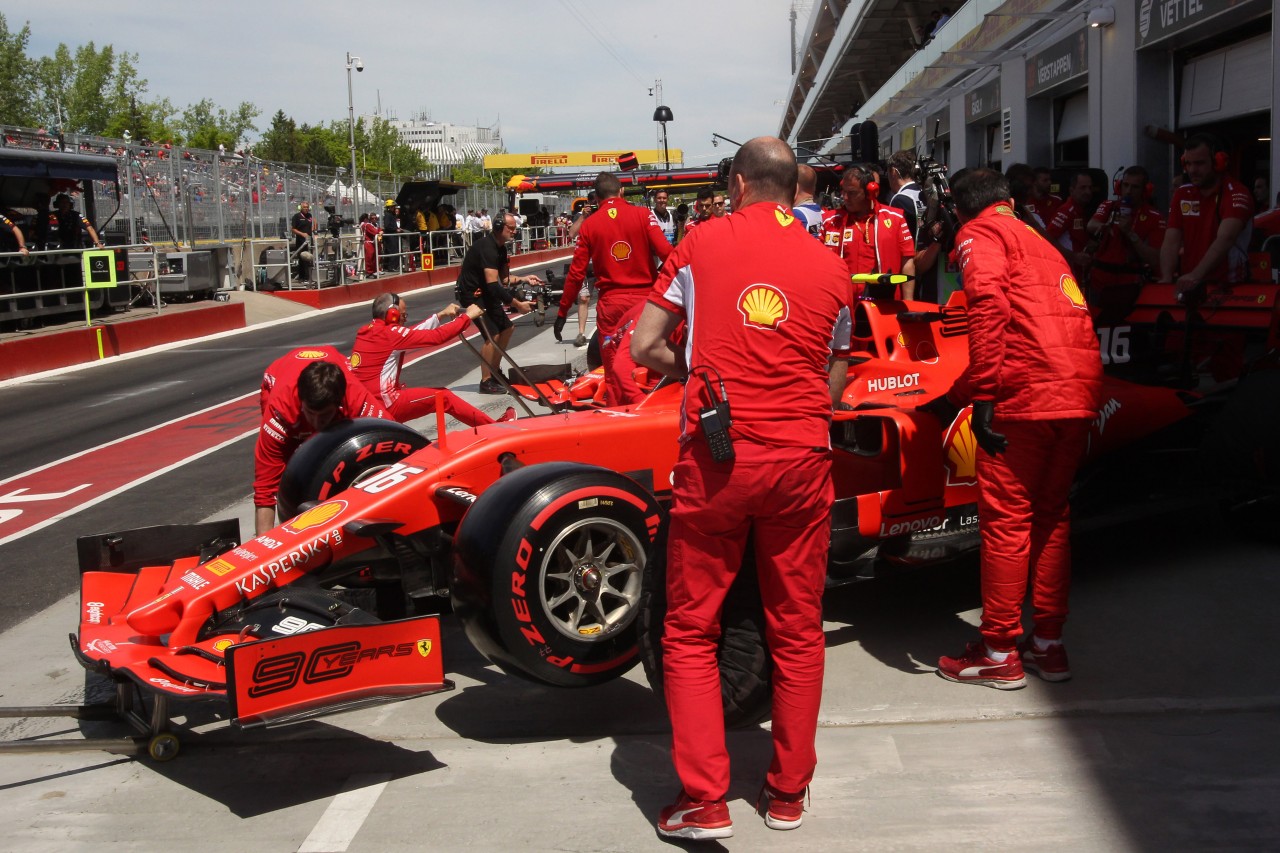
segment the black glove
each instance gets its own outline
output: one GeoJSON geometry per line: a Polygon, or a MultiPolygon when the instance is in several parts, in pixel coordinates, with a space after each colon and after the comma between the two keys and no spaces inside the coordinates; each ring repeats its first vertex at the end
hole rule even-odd
{"type": "Polygon", "coordinates": [[[971,427],[976,440],[980,447],[989,454],[994,456],[1007,449],[1008,443],[1007,437],[992,430],[992,423],[994,415],[994,401],[977,401],[973,403],[971,427]]]}
{"type": "Polygon", "coordinates": [[[557,316],[557,317],[553,325],[553,332],[555,339],[559,342],[563,340],[562,333],[567,318],[563,316],[557,316]]]}
{"type": "Polygon", "coordinates": [[[924,411],[933,416],[938,420],[944,430],[952,424],[960,411],[960,407],[953,404],[945,394],[916,407],[920,411],[924,411]]]}

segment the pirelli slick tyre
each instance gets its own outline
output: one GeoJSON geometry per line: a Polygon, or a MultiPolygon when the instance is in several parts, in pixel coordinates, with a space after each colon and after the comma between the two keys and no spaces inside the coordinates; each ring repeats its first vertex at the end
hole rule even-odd
{"type": "Polygon", "coordinates": [[[307,501],[325,500],[371,474],[393,464],[430,443],[426,437],[409,427],[391,420],[363,418],[340,422],[322,431],[301,445],[290,460],[282,476],[278,494],[278,510],[281,520],[295,515],[299,506],[307,501]]]}
{"type": "MultiPolygon", "coordinates": [[[[717,654],[719,664],[722,698],[726,727],[749,727],[767,720],[771,713],[772,689],[771,681],[772,661],[766,640],[763,609],[753,555],[749,546],[741,569],[726,598],[722,614],[721,641],[717,654]]],[[[665,527],[646,570],[639,611],[639,644],[641,660],[650,686],[659,697],[663,696],[662,640],[666,613],[666,536],[665,527]]]]}
{"type": "Polygon", "coordinates": [[[483,492],[461,521],[454,537],[454,575],[450,587],[453,607],[474,647],[505,671],[551,685],[569,687],[587,686],[614,679],[637,663],[635,618],[645,568],[662,513],[651,494],[630,478],[608,469],[576,463],[547,463],[516,469],[483,492]]]}

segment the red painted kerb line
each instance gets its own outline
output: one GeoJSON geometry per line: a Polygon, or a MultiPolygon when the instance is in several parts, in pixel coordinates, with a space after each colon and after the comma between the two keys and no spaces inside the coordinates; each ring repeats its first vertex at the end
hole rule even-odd
{"type": "Polygon", "coordinates": [[[27,535],[103,501],[134,486],[222,448],[257,431],[261,419],[259,393],[255,392],[174,420],[0,481],[0,546],[27,535]]]}
{"type": "MultiPolygon", "coordinates": [[[[258,431],[262,419],[258,390],[245,395],[0,481],[0,546],[25,536],[176,468],[214,452],[258,431]]],[[[458,341],[452,341],[413,351],[405,366],[458,345],[458,341]]],[[[480,333],[471,325],[464,337],[476,337],[480,333]]]]}

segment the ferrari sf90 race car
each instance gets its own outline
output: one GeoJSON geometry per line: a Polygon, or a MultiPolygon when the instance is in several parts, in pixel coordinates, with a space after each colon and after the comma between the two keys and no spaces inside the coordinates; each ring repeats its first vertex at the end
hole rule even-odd
{"type": "MultiPolygon", "coordinates": [[[[287,467],[280,489],[280,527],[244,542],[226,525],[124,531],[81,540],[82,600],[75,650],[84,665],[168,700],[210,699],[226,704],[228,718],[242,725],[282,722],[371,702],[446,689],[436,615],[417,615],[452,608],[475,647],[503,670],[550,685],[579,688],[616,678],[644,658],[651,682],[660,679],[662,541],[677,442],[682,385],[666,381],[633,407],[572,409],[426,437],[408,427],[380,419],[338,423],[302,445],[287,467]]],[[[1252,500],[1276,483],[1276,370],[1253,370],[1275,344],[1276,285],[1249,285],[1185,306],[1157,285],[1145,290],[1127,323],[1099,329],[1107,371],[1102,411],[1093,423],[1076,505],[1094,511],[1145,510],[1167,494],[1204,493],[1206,459],[1224,482],[1250,484],[1232,493],[1252,500]],[[1232,403],[1232,391],[1251,408],[1270,398],[1266,424],[1232,403]]],[[[828,575],[831,586],[865,578],[887,565],[922,566],[949,560],[977,548],[976,445],[967,408],[948,425],[916,407],[946,392],[967,364],[967,312],[962,292],[942,306],[872,297],[855,303],[849,379],[831,425],[835,490],[828,575]]],[[[724,669],[725,692],[735,720],[756,719],[768,703],[768,671],[749,589],[726,612],[726,630],[742,632],[748,653],[724,669]]]]}

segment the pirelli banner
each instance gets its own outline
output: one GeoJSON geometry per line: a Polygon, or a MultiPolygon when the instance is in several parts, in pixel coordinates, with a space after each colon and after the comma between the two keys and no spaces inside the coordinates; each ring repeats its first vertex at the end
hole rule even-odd
{"type": "MultiPolygon", "coordinates": [[[[612,151],[510,153],[486,155],[483,161],[484,169],[513,169],[528,170],[534,168],[580,167],[595,167],[604,170],[616,165],[618,157],[630,153],[635,155],[640,165],[665,165],[668,160],[667,154],[660,150],[618,150],[612,151]]],[[[673,164],[683,164],[682,149],[669,149],[669,161],[673,164]]]]}
{"type": "Polygon", "coordinates": [[[1082,29],[1029,58],[1026,63],[1026,93],[1028,97],[1034,97],[1069,81],[1084,77],[1088,73],[1087,30],[1082,29]]]}

